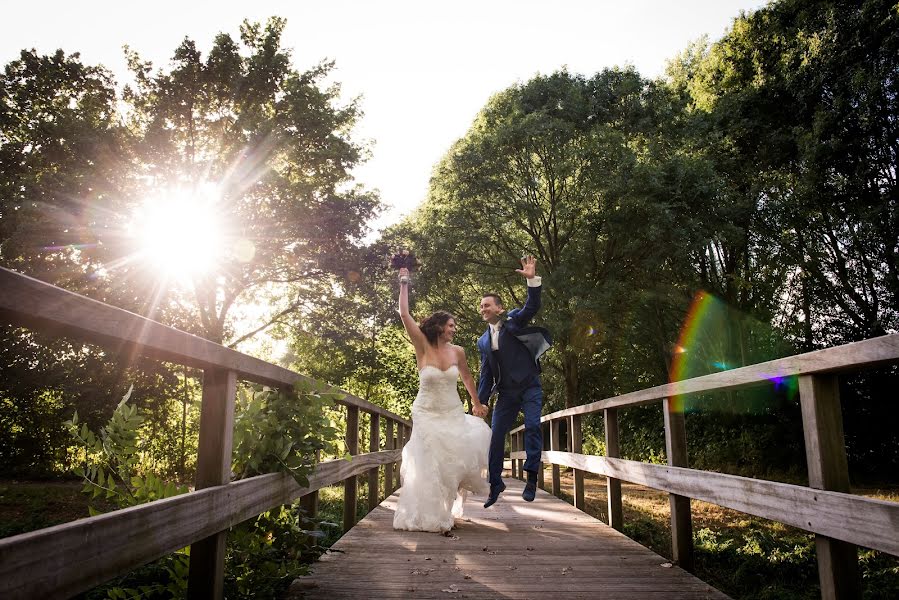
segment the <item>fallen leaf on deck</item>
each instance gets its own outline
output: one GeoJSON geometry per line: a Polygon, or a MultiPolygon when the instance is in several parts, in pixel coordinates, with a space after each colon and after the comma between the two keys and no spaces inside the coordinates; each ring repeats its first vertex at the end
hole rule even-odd
{"type": "Polygon", "coordinates": [[[456,593],[460,592],[460,590],[456,584],[453,584],[449,586],[449,588],[444,589],[440,590],[443,592],[450,593],[456,593]]]}
{"type": "Polygon", "coordinates": [[[673,564],[669,562],[664,562],[666,563],[661,563],[660,566],[664,568],[670,568],[674,565],[673,564]]]}

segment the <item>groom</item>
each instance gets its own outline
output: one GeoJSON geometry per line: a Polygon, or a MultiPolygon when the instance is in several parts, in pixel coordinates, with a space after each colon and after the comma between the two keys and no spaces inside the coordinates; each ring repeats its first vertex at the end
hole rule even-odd
{"type": "Polygon", "coordinates": [[[527,326],[541,306],[541,278],[536,275],[536,260],[532,255],[522,259],[522,268],[515,271],[527,279],[527,299],[523,308],[510,310],[506,319],[501,318],[505,310],[500,296],[492,293],[484,295],[480,304],[481,317],[488,323],[488,329],[477,341],[481,362],[478,392],[479,400],[486,406],[493,391],[498,391],[492,418],[492,434],[488,460],[490,491],[485,507],[493,505],[506,487],[501,478],[503,465],[505,438],[520,412],[524,413],[527,484],[521,496],[527,501],[533,501],[536,493],[538,470],[542,467],[541,458],[543,443],[540,423],[543,395],[539,374],[540,370],[538,359],[551,343],[546,329],[527,326]]]}

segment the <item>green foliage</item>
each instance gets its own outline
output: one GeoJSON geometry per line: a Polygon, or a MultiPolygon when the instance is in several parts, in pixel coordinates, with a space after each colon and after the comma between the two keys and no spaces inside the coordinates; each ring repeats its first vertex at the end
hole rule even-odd
{"type": "MultiPolygon", "coordinates": [[[[0,459],[0,473],[8,477],[27,477],[56,475],[71,470],[70,433],[62,424],[76,411],[81,422],[96,430],[108,419],[111,410],[126,391],[122,381],[134,381],[135,391],[130,402],[151,412],[154,421],[164,420],[170,412],[169,398],[177,394],[178,380],[169,366],[149,360],[137,359],[127,368],[111,362],[108,354],[100,349],[9,326],[0,326],[0,459]]],[[[160,426],[155,441],[174,429],[160,426]]],[[[160,451],[170,451],[179,445],[170,443],[160,446],[160,451]]],[[[158,451],[155,455],[161,462],[170,462],[158,451]]]]}
{"type": "MultiPolygon", "coordinates": [[[[75,473],[84,479],[84,491],[94,499],[102,497],[122,508],[177,495],[186,492],[188,488],[163,480],[151,472],[146,472],[141,465],[139,452],[142,430],[146,420],[139,414],[136,406],[127,404],[133,390],[133,385],[119,403],[107,424],[96,434],[84,423],[79,423],[77,411],[65,424],[75,442],[85,455],[84,465],[76,468],[75,473]]],[[[90,510],[91,516],[100,512],[91,505],[90,510]]]]}
{"type": "MultiPolygon", "coordinates": [[[[241,388],[235,410],[234,441],[232,471],[237,479],[275,472],[288,472],[302,486],[308,485],[307,478],[314,468],[319,453],[338,454],[339,427],[333,422],[331,410],[339,394],[321,391],[322,385],[301,379],[291,390],[279,390],[258,386],[241,388]]],[[[310,519],[296,506],[283,506],[264,513],[255,519],[235,526],[229,531],[226,564],[226,587],[229,597],[280,597],[294,578],[305,573],[306,565],[326,549],[320,541],[331,524],[322,519],[310,519]]],[[[64,424],[84,454],[84,466],[75,470],[84,480],[84,491],[94,500],[102,499],[121,508],[173,496],[187,491],[186,487],[167,482],[142,463],[140,449],[144,437],[150,433],[145,417],[129,401],[133,385],[116,408],[107,424],[95,433],[75,415],[64,424]]],[[[153,598],[185,597],[189,560],[188,549],[184,549],[126,575],[89,593],[87,597],[130,598],[136,597],[153,598]]],[[[91,505],[91,516],[100,513],[91,505]]]]}
{"type": "Polygon", "coordinates": [[[714,581],[724,592],[739,598],[806,598],[811,599],[819,597],[818,576],[814,558],[814,536],[799,534],[787,536],[764,525],[757,525],[737,532],[726,530],[717,532],[706,528],[701,529],[694,533],[694,542],[697,562],[703,564],[702,570],[708,581],[714,581]]]}
{"type": "MultiPolygon", "coordinates": [[[[75,472],[84,482],[83,492],[91,496],[90,515],[95,516],[102,512],[95,507],[95,500],[102,499],[118,507],[123,508],[178,495],[187,492],[187,487],[163,479],[145,468],[141,461],[140,449],[142,440],[147,434],[146,421],[135,406],[127,404],[134,389],[133,384],[117,406],[107,424],[95,433],[84,423],[79,421],[77,411],[65,425],[77,446],[84,454],[83,466],[76,467],[75,472]]],[[[187,549],[183,549],[119,579],[115,584],[104,586],[95,594],[88,594],[89,597],[127,598],[182,597],[186,594],[188,559],[187,549]]]]}
{"type": "Polygon", "coordinates": [[[232,471],[238,479],[274,472],[289,472],[302,487],[308,485],[307,478],[317,461],[317,453],[336,454],[337,428],[330,418],[326,409],[333,407],[338,394],[323,391],[321,386],[312,381],[300,380],[288,391],[256,386],[240,389],[235,414],[232,471]]]}
{"type": "Polygon", "coordinates": [[[282,506],[262,514],[249,523],[232,528],[228,535],[228,550],[225,569],[225,596],[231,598],[281,598],[296,577],[308,574],[310,563],[327,549],[324,538],[330,530],[340,530],[337,525],[328,521],[326,517],[310,518],[297,507],[282,506]]]}
{"type": "MultiPolygon", "coordinates": [[[[291,390],[276,390],[255,386],[249,389],[241,389],[235,419],[232,471],[238,478],[273,472],[289,472],[301,486],[308,485],[308,477],[318,460],[317,454],[337,455],[340,427],[333,419],[332,408],[339,395],[323,391],[321,386],[312,381],[299,380],[291,390]]],[[[297,505],[279,507],[232,528],[229,533],[225,589],[229,598],[279,598],[293,579],[307,572],[307,566],[325,550],[321,540],[330,524],[326,519],[311,519],[297,505]]]]}

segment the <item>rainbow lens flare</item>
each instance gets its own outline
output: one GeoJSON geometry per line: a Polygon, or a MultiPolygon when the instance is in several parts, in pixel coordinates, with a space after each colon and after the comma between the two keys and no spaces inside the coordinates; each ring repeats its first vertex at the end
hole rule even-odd
{"type": "MultiPolygon", "coordinates": [[[[742,314],[711,294],[701,291],[695,295],[674,348],[669,381],[674,382],[764,362],[794,353],[792,349],[770,325],[742,314]]],[[[798,382],[796,377],[774,372],[762,375],[770,382],[757,388],[745,389],[727,394],[728,398],[711,400],[709,395],[679,395],[672,398],[674,409],[689,412],[712,409],[736,413],[763,413],[769,410],[772,404],[784,399],[791,400],[796,397],[798,382]]]]}

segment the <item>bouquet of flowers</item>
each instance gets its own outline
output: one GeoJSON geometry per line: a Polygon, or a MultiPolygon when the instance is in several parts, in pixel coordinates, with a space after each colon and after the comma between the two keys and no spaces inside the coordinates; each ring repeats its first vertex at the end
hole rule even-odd
{"type": "MultiPolygon", "coordinates": [[[[394,269],[399,270],[405,268],[411,272],[418,266],[418,262],[414,254],[409,249],[402,249],[393,256],[391,260],[391,265],[394,269]]],[[[404,283],[408,283],[409,277],[403,277],[401,281],[404,283]]]]}

